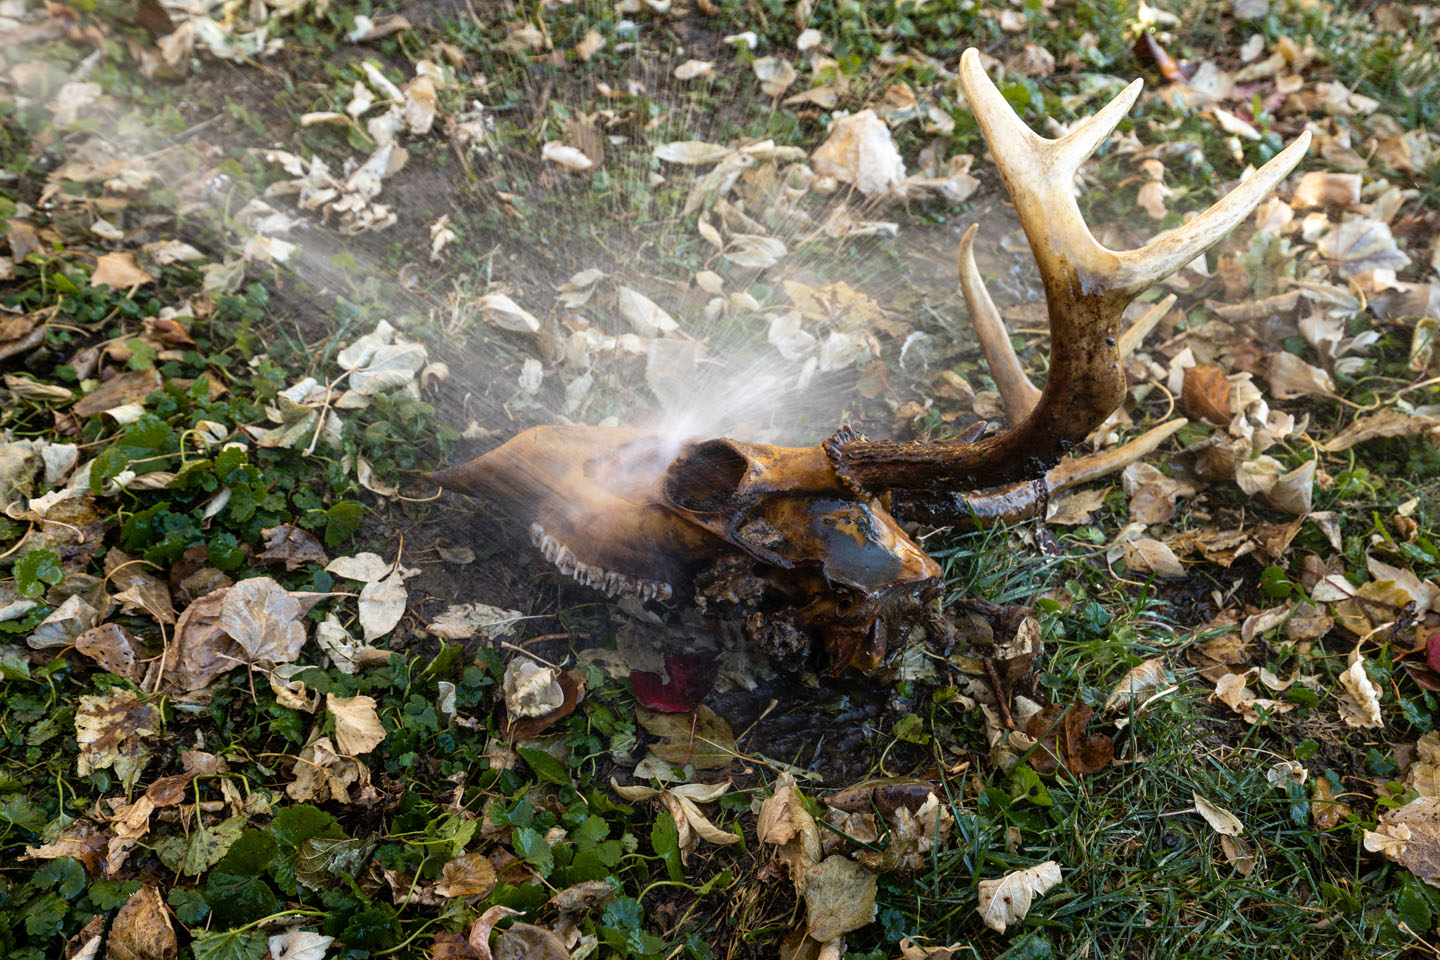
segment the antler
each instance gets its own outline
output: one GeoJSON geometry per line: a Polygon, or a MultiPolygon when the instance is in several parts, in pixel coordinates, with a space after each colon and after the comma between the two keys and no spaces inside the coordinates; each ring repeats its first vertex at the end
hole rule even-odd
{"type": "MultiPolygon", "coordinates": [[[[1040,271],[1051,321],[1051,364],[1045,387],[1037,396],[1010,351],[1003,328],[988,323],[980,336],[1007,407],[1029,413],[1007,430],[971,444],[932,445],[858,440],[832,443],[826,447],[836,473],[849,484],[867,490],[989,487],[1042,475],[1122,403],[1126,388],[1119,343],[1121,311],[1136,295],[1201,254],[1231,230],[1294,168],[1309,147],[1308,131],[1213,206],[1183,226],[1133,251],[1111,251],[1096,241],[1085,224],[1073,193],[1073,180],[1081,164],[1096,150],[1137,99],[1143,82],[1136,80],[1099,112],[1058,140],[1036,136],[1015,113],[985,73],[974,48],[962,54],[959,79],[1014,205],[1040,271]]],[[[961,281],[972,309],[994,311],[978,275],[962,249],[961,281]]]]}

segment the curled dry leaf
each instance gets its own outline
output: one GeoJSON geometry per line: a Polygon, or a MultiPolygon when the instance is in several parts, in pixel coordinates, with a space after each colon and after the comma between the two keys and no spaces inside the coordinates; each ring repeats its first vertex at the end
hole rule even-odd
{"type": "Polygon", "coordinates": [[[589,170],[595,163],[581,150],[557,141],[549,141],[543,145],[541,155],[543,159],[571,171],[582,171],[589,170]]]}
{"type": "Polygon", "coordinates": [[[99,256],[90,278],[90,284],[94,286],[107,285],[114,290],[124,290],[129,288],[154,282],[152,277],[137,264],[134,253],[129,251],[116,251],[99,256]]]}
{"type": "Polygon", "coordinates": [[[1440,799],[1420,797],[1405,805],[1385,812],[1380,817],[1375,831],[1365,831],[1364,844],[1368,851],[1382,853],[1386,858],[1402,865],[1423,880],[1433,885],[1440,884],[1440,799]]]}
{"type": "Polygon", "coordinates": [[[1122,709],[1133,702],[1137,707],[1162,688],[1166,682],[1166,673],[1164,661],[1158,657],[1144,661],[1133,668],[1114,686],[1101,711],[1104,715],[1122,709]]]}
{"type": "Polygon", "coordinates": [[[327,699],[327,709],[334,719],[335,737],[341,753],[348,756],[356,756],[369,752],[385,739],[386,734],[376,711],[377,703],[372,697],[361,695],[346,698],[328,694],[327,699]]]}
{"type": "Polygon", "coordinates": [[[1054,861],[1047,861],[1028,868],[1008,873],[999,878],[980,881],[978,910],[985,924],[1000,933],[1004,933],[1008,925],[1025,919],[1034,900],[1060,882],[1062,877],[1060,865],[1054,861]]]}
{"type": "Polygon", "coordinates": [[[1366,674],[1364,658],[1352,653],[1353,662],[1340,676],[1339,681],[1343,692],[1337,696],[1341,717],[1348,726],[1361,728],[1378,728],[1383,726],[1379,701],[1379,690],[1366,674]]]}
{"type": "Polygon", "coordinates": [[[817,174],[852,184],[866,197],[876,197],[885,194],[905,179],[904,163],[894,143],[888,126],[870,109],[835,120],[828,138],[813,154],[812,162],[817,174]]]}
{"type": "Polygon", "coordinates": [[[383,579],[369,582],[361,589],[358,605],[358,614],[366,643],[370,642],[391,632],[404,615],[408,597],[404,582],[409,571],[397,565],[393,572],[383,579]]]}
{"type": "Polygon", "coordinates": [[[507,664],[503,681],[506,710],[512,721],[524,717],[538,717],[558,709],[563,703],[565,698],[559,679],[560,671],[553,667],[541,665],[525,657],[516,657],[507,664]]]}

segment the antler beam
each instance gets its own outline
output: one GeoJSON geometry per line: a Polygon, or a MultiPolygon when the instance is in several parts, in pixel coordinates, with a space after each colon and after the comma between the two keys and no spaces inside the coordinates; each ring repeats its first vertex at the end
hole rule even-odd
{"type": "MultiPolygon", "coordinates": [[[[1015,113],[984,71],[973,47],[960,58],[960,81],[1010,195],[1040,271],[1051,321],[1051,364],[1045,387],[1037,396],[1008,349],[992,342],[1005,334],[992,323],[981,339],[1007,406],[1030,413],[1007,430],[971,444],[926,445],[888,441],[839,441],[826,447],[836,473],[850,485],[870,491],[989,487],[1042,475],[1122,404],[1126,388],[1119,343],[1121,313],[1135,296],[1203,253],[1243,219],[1296,165],[1309,147],[1308,131],[1213,206],[1183,226],[1133,251],[1111,251],[1098,242],[1085,224],[1072,189],[1080,165],[1096,150],[1137,99],[1142,83],[1138,79],[1100,111],[1059,140],[1036,136],[1015,113]]],[[[962,244],[962,284],[972,311],[994,310],[973,265],[962,244]]]]}

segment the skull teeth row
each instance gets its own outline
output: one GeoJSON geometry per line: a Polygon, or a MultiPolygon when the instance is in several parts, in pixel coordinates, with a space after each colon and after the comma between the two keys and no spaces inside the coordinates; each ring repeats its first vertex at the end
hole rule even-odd
{"type": "Polygon", "coordinates": [[[540,524],[532,523],[529,530],[533,544],[540,549],[546,560],[554,564],[561,573],[572,577],[583,585],[599,589],[612,596],[631,596],[643,599],[670,600],[673,591],[670,583],[635,577],[582,562],[571,548],[552,535],[546,533],[540,524]]]}

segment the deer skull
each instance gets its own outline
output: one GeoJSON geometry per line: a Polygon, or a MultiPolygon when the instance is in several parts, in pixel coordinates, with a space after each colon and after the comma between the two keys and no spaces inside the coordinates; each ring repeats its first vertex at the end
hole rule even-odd
{"type": "Polygon", "coordinates": [[[1007,431],[937,443],[870,442],[846,429],[814,447],[792,448],[714,438],[673,446],[658,435],[628,428],[533,427],[477,460],[435,474],[444,487],[497,498],[527,516],[533,541],[562,572],[610,593],[667,599],[709,564],[743,562],[756,564],[788,599],[798,626],[826,641],[835,673],[850,667],[871,672],[885,655],[881,615],[897,601],[939,584],[940,568],[896,523],[884,504],[891,494],[925,514],[936,509],[980,521],[1030,516],[1048,493],[1120,468],[1154,448],[1184,422],[1171,420],[1111,454],[1060,462],[1064,453],[1107,419],[1126,396],[1122,358],[1169,304],[1121,334],[1121,311],[1135,296],[1207,250],[1241,220],[1293,169],[1308,148],[1307,132],[1202,215],[1136,251],[1112,251],[1097,243],[1084,223],[1073,193],[1074,175],[1134,103],[1142,83],[1137,80],[1095,115],[1056,141],[1038,137],[1013,113],[970,49],[961,58],[960,80],[1037,259],[1049,307],[1052,349],[1050,373],[1042,391],[1026,380],[972,258],[973,226],[959,248],[961,288],[1012,424],[1007,431]],[[1009,484],[996,492],[962,492],[1009,484]]]}

